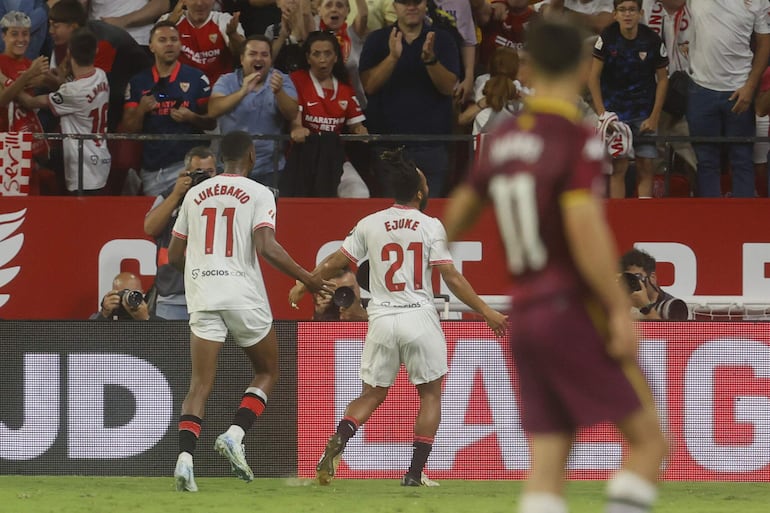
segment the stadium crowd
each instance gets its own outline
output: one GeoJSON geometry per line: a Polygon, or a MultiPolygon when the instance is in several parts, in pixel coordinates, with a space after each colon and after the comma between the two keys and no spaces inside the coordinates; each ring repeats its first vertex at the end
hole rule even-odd
{"type": "Polygon", "coordinates": [[[432,196],[446,196],[464,177],[473,152],[483,151],[483,135],[503,120],[516,115],[528,94],[527,61],[523,48],[529,26],[540,18],[566,17],[583,26],[593,47],[594,73],[581,105],[605,137],[614,162],[607,193],[609,197],[716,196],[767,197],[767,143],[663,143],[642,136],[767,137],[770,100],[768,1],[622,0],[278,0],[258,3],[241,0],[135,0],[119,2],[69,0],[19,1],[17,11],[1,12],[0,75],[0,131],[93,134],[132,133],[162,136],[162,140],[109,140],[86,146],[82,164],[63,156],[61,140],[35,140],[31,194],[158,194],[176,183],[186,151],[219,135],[239,128],[254,135],[258,158],[250,177],[289,196],[387,197],[389,193],[373,156],[397,146],[426,173],[432,196]],[[109,85],[109,105],[63,127],[55,107],[66,101],[58,88],[79,78],[71,64],[69,44],[73,32],[84,27],[98,39],[94,65],[106,73],[109,85]],[[48,106],[30,105],[26,96],[48,94],[48,106]],[[458,133],[477,136],[472,150],[466,140],[450,142],[458,133]],[[356,140],[338,138],[343,133],[362,136],[356,140]],[[361,140],[376,133],[393,137],[361,140]],[[83,167],[83,180],[78,185],[78,165],[83,167]],[[105,145],[109,150],[109,166],[105,166],[105,145]],[[177,140],[193,133],[197,140],[177,140]]]}

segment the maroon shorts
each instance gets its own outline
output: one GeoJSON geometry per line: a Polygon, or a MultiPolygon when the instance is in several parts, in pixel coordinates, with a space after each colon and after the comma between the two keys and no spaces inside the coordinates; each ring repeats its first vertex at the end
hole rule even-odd
{"type": "Polygon", "coordinates": [[[530,304],[514,305],[510,318],[511,349],[519,381],[519,400],[523,427],[529,433],[572,432],[581,426],[588,426],[604,421],[619,422],[642,405],[630,378],[643,394],[648,387],[637,367],[628,375],[617,361],[606,353],[604,340],[599,331],[606,332],[606,318],[603,313],[592,319],[584,303],[579,297],[550,297],[530,304]]]}

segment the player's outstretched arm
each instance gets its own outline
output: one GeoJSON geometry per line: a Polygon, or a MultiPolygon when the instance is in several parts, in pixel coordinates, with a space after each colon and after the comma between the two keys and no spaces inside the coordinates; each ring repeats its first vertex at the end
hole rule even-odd
{"type": "Polygon", "coordinates": [[[479,297],[465,277],[459,273],[453,264],[449,263],[434,266],[439,270],[444,281],[455,296],[468,306],[478,313],[483,316],[490,328],[494,331],[497,336],[503,336],[506,329],[508,317],[494,310],[479,297]]]}
{"type": "Polygon", "coordinates": [[[606,222],[600,202],[587,190],[570,191],[561,201],[561,206],[566,238],[574,261],[581,275],[608,313],[609,335],[607,351],[614,357],[620,359],[635,358],[637,347],[636,337],[630,314],[630,301],[627,293],[622,288],[616,277],[618,259],[610,230],[606,222]]]}
{"type": "MultiPolygon", "coordinates": [[[[312,272],[312,276],[318,276],[325,281],[334,276],[350,262],[347,256],[339,250],[338,250],[323,259],[312,272]]],[[[297,306],[307,290],[303,283],[299,282],[290,290],[289,297],[289,301],[293,308],[298,308],[297,306]]]]}
{"type": "Polygon", "coordinates": [[[452,242],[458,238],[460,234],[471,226],[477,218],[482,210],[483,202],[473,188],[466,184],[462,184],[455,188],[444,213],[443,223],[446,230],[448,242],[452,242]]]}
{"type": "Polygon", "coordinates": [[[312,292],[329,291],[333,290],[333,284],[329,282],[324,281],[320,276],[310,273],[294,261],[285,249],[279,244],[275,238],[275,233],[273,229],[269,227],[262,227],[257,229],[253,232],[254,250],[273,266],[280,271],[300,281],[312,292]]]}

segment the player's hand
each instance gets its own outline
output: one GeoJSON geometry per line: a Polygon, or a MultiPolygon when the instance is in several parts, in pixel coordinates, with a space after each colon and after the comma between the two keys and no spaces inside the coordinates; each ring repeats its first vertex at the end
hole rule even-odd
{"type": "Polygon", "coordinates": [[[289,302],[292,308],[296,309],[300,308],[297,306],[308,290],[302,282],[297,281],[290,291],[289,294],[289,302]]]}
{"type": "Polygon", "coordinates": [[[292,140],[297,143],[304,143],[306,139],[310,134],[309,128],[304,127],[299,127],[291,130],[290,136],[292,140]]]}
{"type": "Polygon", "coordinates": [[[435,37],[435,31],[431,31],[427,33],[425,41],[422,48],[421,54],[421,58],[423,62],[428,62],[432,61],[436,58],[434,49],[435,37]]]}
{"type": "Polygon", "coordinates": [[[269,80],[270,87],[274,95],[279,93],[283,88],[283,77],[281,73],[277,70],[273,70],[269,80]]]}
{"type": "Polygon", "coordinates": [[[336,288],[336,284],[333,282],[327,280],[323,280],[319,275],[312,274],[307,282],[304,282],[304,286],[311,292],[315,294],[321,293],[319,294],[331,295],[336,288]]]}
{"type": "Polygon", "coordinates": [[[733,113],[740,114],[748,110],[754,98],[754,89],[747,84],[738,89],[730,96],[729,101],[734,101],[735,103],[731,110],[733,113]]]}
{"type": "Polygon", "coordinates": [[[389,38],[389,51],[391,56],[397,60],[401,57],[403,49],[403,33],[395,27],[391,30],[389,38]]]}
{"type": "Polygon", "coordinates": [[[233,13],[231,20],[228,23],[226,27],[226,34],[231,37],[236,35],[239,27],[240,13],[238,10],[237,12],[233,13]]]}
{"type": "Polygon", "coordinates": [[[110,290],[103,298],[102,300],[100,313],[103,317],[108,318],[112,316],[115,311],[120,307],[121,301],[118,291],[114,290],[110,290]]]}
{"type": "Polygon", "coordinates": [[[489,308],[483,313],[485,321],[497,337],[503,337],[506,331],[508,322],[508,316],[489,308]]]}
{"type": "Polygon", "coordinates": [[[175,108],[170,110],[170,117],[175,121],[181,123],[190,122],[194,118],[195,114],[190,110],[187,107],[181,106],[179,108],[175,108]]]}
{"type": "Polygon", "coordinates": [[[610,356],[618,360],[636,360],[637,355],[638,343],[634,326],[629,312],[627,308],[620,308],[615,311],[610,313],[608,323],[609,337],[607,343],[607,351],[610,356]]]}

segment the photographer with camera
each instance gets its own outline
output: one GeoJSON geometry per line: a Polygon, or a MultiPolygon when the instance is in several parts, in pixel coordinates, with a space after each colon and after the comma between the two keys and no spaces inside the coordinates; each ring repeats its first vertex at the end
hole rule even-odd
{"type": "Polygon", "coordinates": [[[641,250],[633,249],[622,255],[620,263],[622,272],[620,276],[629,290],[632,305],[639,311],[638,320],[654,320],[683,321],[689,319],[689,311],[686,303],[682,300],[678,299],[662,290],[657,284],[656,261],[652,256],[641,250]]]}
{"type": "Polygon", "coordinates": [[[91,316],[90,320],[107,321],[129,321],[133,320],[142,321],[160,321],[166,320],[150,313],[145,297],[140,279],[131,272],[121,272],[114,279],[112,283],[112,290],[108,291],[102,299],[100,311],[91,316]]]}
{"type": "Polygon", "coordinates": [[[166,320],[189,320],[184,289],[184,279],[182,273],[168,263],[168,248],[172,237],[171,233],[177,217],[179,207],[187,192],[191,187],[216,174],[215,155],[208,147],[196,146],[188,151],[184,158],[184,169],[180,172],[175,184],[157,196],[144,221],[144,230],[147,235],[154,237],[157,248],[157,271],[155,285],[157,296],[155,312],[166,320]]]}
{"type": "Polygon", "coordinates": [[[329,279],[336,287],[334,294],[313,294],[314,308],[313,320],[318,321],[368,321],[367,310],[363,307],[360,297],[360,289],[355,275],[347,265],[335,276],[329,279]]]}

